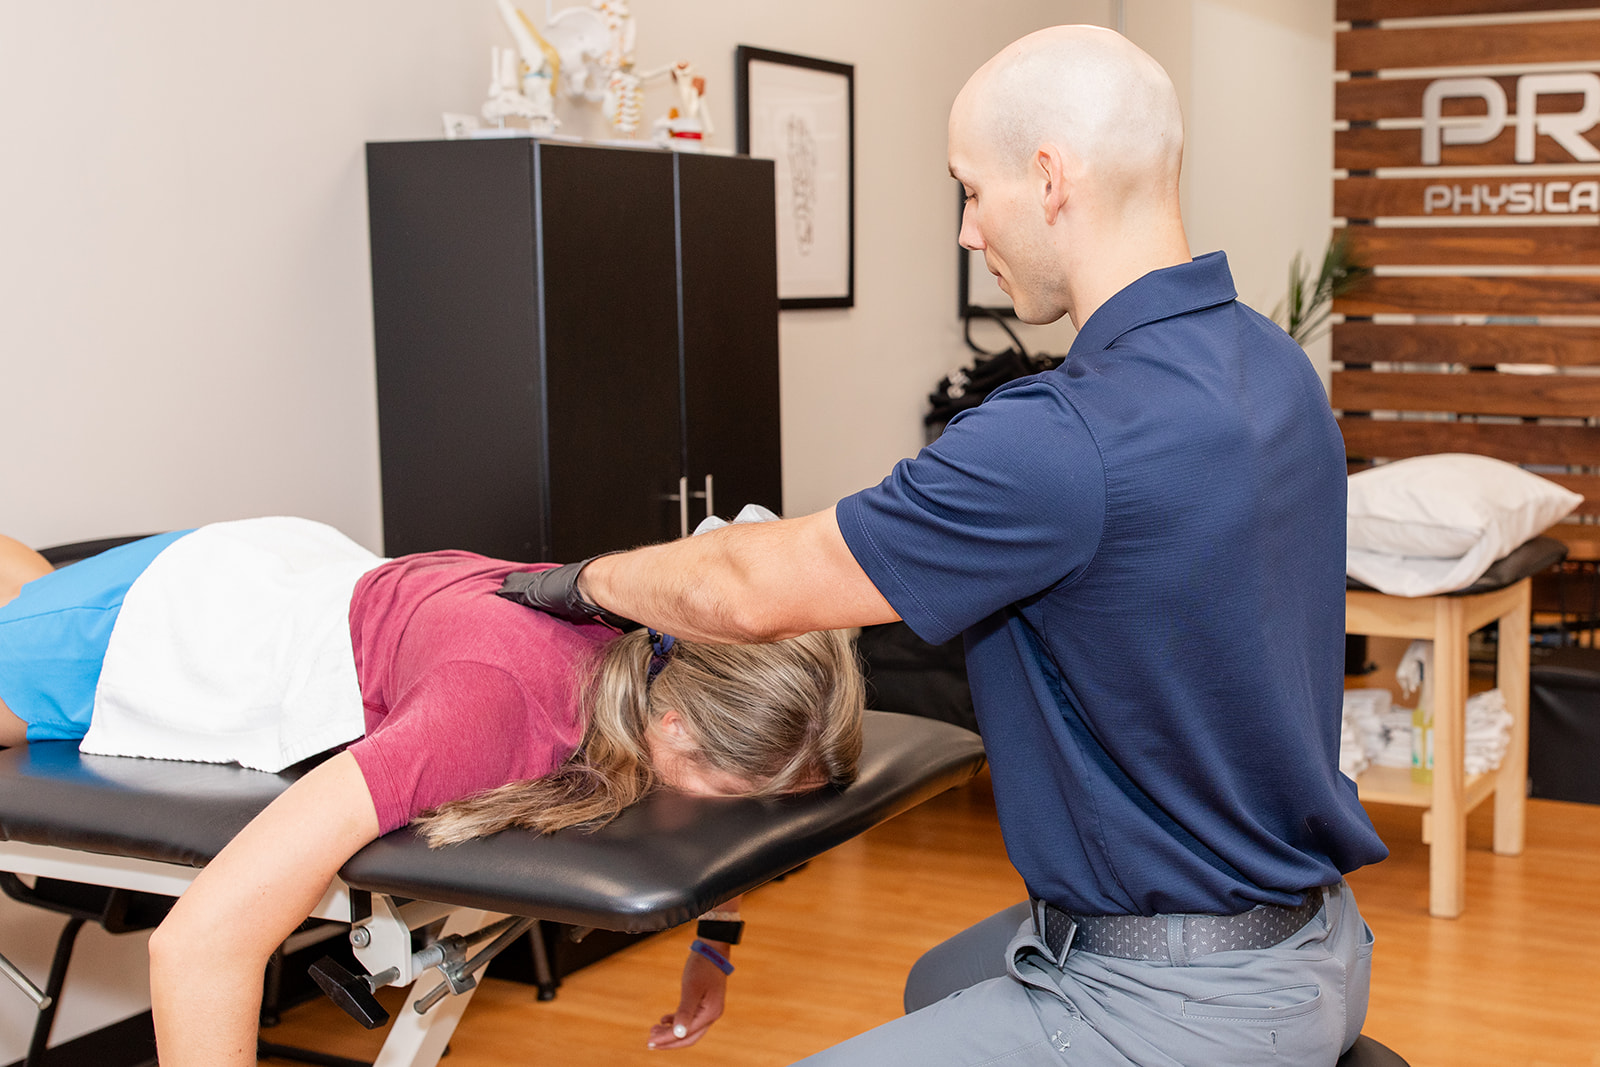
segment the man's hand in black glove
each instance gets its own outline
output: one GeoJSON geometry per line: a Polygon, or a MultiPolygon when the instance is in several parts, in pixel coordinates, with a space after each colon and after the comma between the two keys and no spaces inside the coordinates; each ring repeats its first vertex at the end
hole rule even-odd
{"type": "Polygon", "coordinates": [[[514,572],[506,577],[497,595],[564,620],[576,623],[600,622],[624,633],[640,628],[640,624],[613,614],[584,598],[579,590],[579,578],[582,571],[596,556],[577,563],[563,565],[539,572],[514,572]]]}

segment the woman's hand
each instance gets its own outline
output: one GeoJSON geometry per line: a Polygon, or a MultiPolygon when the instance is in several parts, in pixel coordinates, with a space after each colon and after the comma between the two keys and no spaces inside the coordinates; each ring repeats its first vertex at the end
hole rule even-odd
{"type": "MultiPolygon", "coordinates": [[[[680,1002],[675,1013],[662,1016],[659,1023],[651,1027],[648,1047],[655,1049],[684,1048],[695,1044],[724,1011],[727,976],[711,961],[691,951],[683,969],[680,1002]],[[682,1036],[677,1036],[677,1027],[682,1027],[682,1036]]],[[[706,941],[708,945],[726,957],[730,955],[731,946],[724,942],[706,941]]]]}

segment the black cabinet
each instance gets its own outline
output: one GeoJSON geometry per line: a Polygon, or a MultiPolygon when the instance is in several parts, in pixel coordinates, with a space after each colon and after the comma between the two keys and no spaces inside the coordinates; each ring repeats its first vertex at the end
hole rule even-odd
{"type": "Polygon", "coordinates": [[[775,218],[772,164],[768,161],[518,139],[368,144],[367,158],[385,544],[388,555],[460,547],[503,558],[562,561],[678,536],[711,510],[726,514],[751,501],[781,512],[775,218]]]}

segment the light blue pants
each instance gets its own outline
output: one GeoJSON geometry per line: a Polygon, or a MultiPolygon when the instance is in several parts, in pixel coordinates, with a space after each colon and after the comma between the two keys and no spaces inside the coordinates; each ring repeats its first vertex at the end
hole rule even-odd
{"type": "Polygon", "coordinates": [[[1000,913],[932,949],[915,965],[907,984],[907,1006],[911,1013],[804,1061],[810,1067],[845,1065],[985,1065],[1011,1067],[1040,1064],[1086,1067],[1196,1067],[1201,1064],[1228,1067],[1330,1067],[1360,1034],[1368,997],[1373,938],[1344,883],[1325,890],[1325,906],[1303,929],[1272,949],[1213,953],[1181,966],[1071,951],[1062,970],[1054,967],[1034,934],[1026,903],[1000,913]]]}

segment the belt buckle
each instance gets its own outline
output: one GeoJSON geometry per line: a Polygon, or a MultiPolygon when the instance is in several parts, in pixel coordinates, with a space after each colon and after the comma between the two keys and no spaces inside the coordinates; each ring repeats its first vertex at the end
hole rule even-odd
{"type": "Polygon", "coordinates": [[[1046,955],[1058,969],[1064,969],[1066,959],[1071,949],[1078,926],[1068,914],[1050,905],[1042,899],[1035,899],[1032,904],[1033,917],[1036,934],[1046,950],[1046,955]]]}

